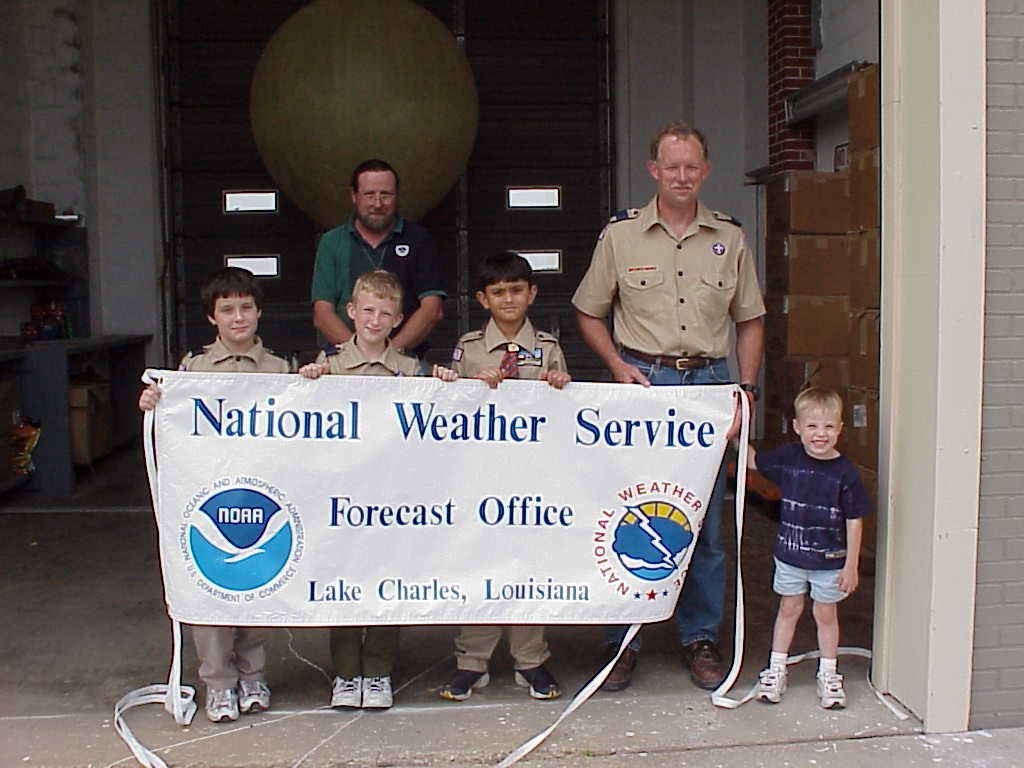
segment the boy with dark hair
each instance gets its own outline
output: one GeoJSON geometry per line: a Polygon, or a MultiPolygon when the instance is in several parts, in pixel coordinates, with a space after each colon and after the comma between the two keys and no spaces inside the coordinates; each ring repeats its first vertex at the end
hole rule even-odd
{"type": "MultiPolygon", "coordinates": [[[[201,286],[200,295],[208,320],[217,330],[217,337],[212,343],[186,354],[178,368],[183,371],[289,373],[289,363],[265,348],[256,333],[262,310],[262,289],[251,271],[227,266],[212,275],[201,286]]],[[[210,722],[236,721],[241,713],[258,712],[269,708],[271,692],[264,679],[265,645],[270,632],[266,628],[193,625],[192,632],[199,661],[199,676],[207,687],[205,710],[210,722]]],[[[156,384],[150,384],[140,395],[139,406],[143,412],[155,408],[161,393],[156,384]]]]}
{"type": "Polygon", "coordinates": [[[842,675],[837,672],[839,629],[837,604],[858,588],[858,569],[864,517],[869,512],[869,501],[856,467],[835,449],[842,430],[842,400],[835,391],[813,386],[800,392],[795,399],[793,428],[801,441],[758,454],[751,448],[749,464],[779,486],[782,494],[780,526],[774,552],[775,567],[774,590],[781,598],[774,627],[770,663],[759,675],[757,699],[769,703],[779,703],[787,685],[786,663],[792,639],[804,605],[804,595],[810,591],[821,656],[817,676],[817,693],[823,709],[845,708],[846,700],[842,675]]]}
{"type": "MultiPolygon", "coordinates": [[[[435,375],[450,381],[450,373],[481,379],[493,388],[506,378],[541,380],[560,390],[571,380],[557,337],[535,329],[527,317],[527,310],[537,296],[537,289],[529,262],[518,253],[504,252],[483,259],[478,268],[478,289],[475,297],[491,316],[484,328],[462,335],[453,353],[452,368],[435,366],[435,375]]],[[[502,627],[493,625],[462,626],[456,640],[457,673],[441,690],[441,697],[460,702],[489,683],[488,662],[502,634],[502,627]]],[[[543,665],[550,656],[542,625],[507,626],[510,649],[516,666],[515,680],[518,685],[529,688],[531,698],[552,699],[562,695],[558,683],[543,665]]]]}

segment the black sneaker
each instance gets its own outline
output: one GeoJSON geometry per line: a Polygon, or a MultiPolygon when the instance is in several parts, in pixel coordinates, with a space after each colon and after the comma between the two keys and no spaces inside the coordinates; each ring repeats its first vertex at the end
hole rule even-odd
{"type": "Polygon", "coordinates": [[[441,697],[452,701],[462,701],[469,698],[473,690],[485,687],[489,682],[489,674],[485,672],[478,672],[467,670],[458,670],[452,678],[440,691],[441,697]]]}
{"type": "Polygon", "coordinates": [[[561,691],[559,685],[552,675],[548,672],[544,666],[539,666],[531,669],[515,670],[515,683],[521,687],[528,687],[531,698],[540,700],[553,699],[561,697],[561,691]]]}

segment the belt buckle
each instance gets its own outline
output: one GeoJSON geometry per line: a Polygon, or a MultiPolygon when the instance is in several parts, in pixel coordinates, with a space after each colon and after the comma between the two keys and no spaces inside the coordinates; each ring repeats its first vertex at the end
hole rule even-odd
{"type": "Polygon", "coordinates": [[[690,363],[692,358],[686,357],[677,357],[674,362],[674,366],[677,371],[687,370],[693,367],[690,363]]]}

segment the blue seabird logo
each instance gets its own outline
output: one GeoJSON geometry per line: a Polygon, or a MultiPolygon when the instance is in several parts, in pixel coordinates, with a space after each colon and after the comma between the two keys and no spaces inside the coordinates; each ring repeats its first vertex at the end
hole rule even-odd
{"type": "Polygon", "coordinates": [[[188,531],[189,548],[197,568],[208,581],[226,590],[245,591],[256,589],[270,583],[284,568],[293,549],[293,527],[291,517],[277,502],[260,492],[245,488],[235,488],[217,493],[204,502],[199,509],[203,514],[194,516],[188,531]]]}

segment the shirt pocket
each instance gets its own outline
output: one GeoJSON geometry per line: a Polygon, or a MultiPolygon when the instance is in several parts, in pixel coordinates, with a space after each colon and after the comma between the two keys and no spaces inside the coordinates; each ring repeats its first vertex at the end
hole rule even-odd
{"type": "Polygon", "coordinates": [[[710,270],[702,273],[698,287],[698,303],[704,316],[718,317],[728,315],[730,305],[736,290],[737,282],[737,275],[734,271],[710,270]]]}
{"type": "Polygon", "coordinates": [[[641,292],[650,290],[659,286],[664,282],[664,274],[660,268],[655,268],[641,271],[626,272],[623,278],[623,282],[628,289],[641,292]]]}

